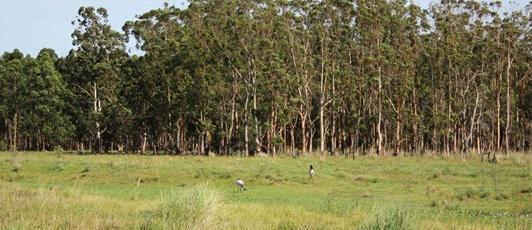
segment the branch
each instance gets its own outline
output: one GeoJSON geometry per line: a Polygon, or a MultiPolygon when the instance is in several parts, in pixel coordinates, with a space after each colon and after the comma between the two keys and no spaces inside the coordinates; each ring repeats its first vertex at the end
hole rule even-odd
{"type": "Polygon", "coordinates": [[[398,114],[399,113],[394,104],[388,95],[386,95],[387,99],[395,112],[398,114]]]}
{"type": "Polygon", "coordinates": [[[77,87],[84,93],[85,93],[90,97],[94,96],[86,90],[80,86],[76,84],[71,84],[77,87]]]}

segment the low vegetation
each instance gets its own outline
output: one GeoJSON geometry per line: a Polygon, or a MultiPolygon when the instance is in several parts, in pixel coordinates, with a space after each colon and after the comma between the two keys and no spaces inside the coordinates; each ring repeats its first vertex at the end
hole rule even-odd
{"type": "Polygon", "coordinates": [[[321,158],[310,156],[298,158],[279,157],[269,158],[145,156],[137,155],[97,155],[85,156],[57,153],[0,153],[0,225],[7,229],[257,229],[523,229],[532,228],[532,199],[530,173],[531,155],[501,157],[497,164],[481,162],[479,158],[467,159],[435,156],[415,157],[378,157],[364,156],[347,159],[340,157],[321,158]],[[238,177],[245,181],[248,190],[240,192],[233,182],[238,177]],[[316,167],[316,176],[310,181],[307,172],[309,163],[316,167]]]}
{"type": "Polygon", "coordinates": [[[376,210],[375,217],[368,222],[363,224],[360,228],[362,230],[392,230],[413,229],[412,222],[408,213],[405,209],[392,209],[388,210],[376,210]]]}

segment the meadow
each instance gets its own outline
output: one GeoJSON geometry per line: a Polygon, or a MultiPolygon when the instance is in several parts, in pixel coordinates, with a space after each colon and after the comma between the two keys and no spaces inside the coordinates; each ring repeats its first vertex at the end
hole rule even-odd
{"type": "Polygon", "coordinates": [[[467,158],[437,156],[391,157],[358,156],[353,158],[337,157],[252,157],[248,158],[230,157],[154,156],[128,155],[81,155],[56,152],[40,153],[21,152],[17,153],[0,153],[0,228],[5,229],[532,229],[532,183],[530,172],[532,158],[531,154],[515,154],[500,158],[497,164],[482,162],[476,157],[467,158]],[[248,190],[239,192],[234,182],[238,178],[245,180],[248,190]],[[310,180],[307,172],[310,163],[316,168],[316,176],[310,180]]]}

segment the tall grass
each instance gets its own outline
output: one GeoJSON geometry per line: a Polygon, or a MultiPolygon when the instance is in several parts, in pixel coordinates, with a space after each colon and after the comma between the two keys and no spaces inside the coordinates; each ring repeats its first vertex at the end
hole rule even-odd
{"type": "Polygon", "coordinates": [[[358,228],[361,230],[403,230],[414,229],[414,227],[411,215],[404,209],[400,208],[393,208],[391,209],[376,209],[376,213],[375,216],[364,223],[358,228]]]}
{"type": "Polygon", "coordinates": [[[29,189],[0,183],[0,229],[115,229],[119,227],[126,227],[134,222],[134,220],[125,218],[122,214],[127,215],[127,211],[119,215],[119,210],[128,210],[128,207],[124,207],[121,203],[101,197],[95,196],[82,196],[78,191],[70,189],[66,190],[59,190],[54,188],[48,189],[41,188],[35,189],[29,189]]]}
{"type": "Polygon", "coordinates": [[[21,161],[19,156],[16,152],[14,155],[13,153],[13,156],[11,160],[13,166],[11,171],[17,173],[19,173],[21,170],[21,161]]]}
{"type": "Polygon", "coordinates": [[[173,192],[168,197],[164,198],[158,212],[162,216],[164,224],[164,228],[169,229],[211,229],[215,228],[216,217],[220,215],[219,214],[221,204],[219,194],[208,186],[207,184],[202,184],[186,189],[182,192],[173,192]]]}

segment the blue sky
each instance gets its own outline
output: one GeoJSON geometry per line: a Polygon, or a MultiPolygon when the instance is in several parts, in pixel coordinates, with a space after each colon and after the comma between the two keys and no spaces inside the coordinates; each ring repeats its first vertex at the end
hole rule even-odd
{"type": "MultiPolygon", "coordinates": [[[[70,35],[74,28],[70,22],[75,19],[76,13],[80,6],[87,6],[104,7],[108,10],[109,16],[109,21],[115,30],[120,30],[125,21],[134,20],[135,16],[143,13],[149,10],[162,7],[164,2],[183,8],[187,6],[186,0],[14,0],[0,0],[0,53],[18,48],[23,52],[35,56],[41,49],[45,47],[54,49],[60,56],[66,55],[72,47],[70,35]]],[[[434,0],[411,0],[417,4],[426,7],[432,2],[438,2],[434,0]]],[[[515,0],[517,6],[512,7],[524,6],[529,0],[515,0]]]]}

